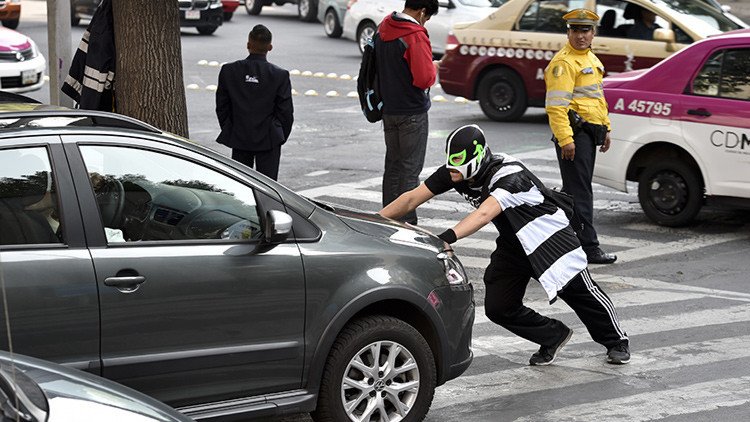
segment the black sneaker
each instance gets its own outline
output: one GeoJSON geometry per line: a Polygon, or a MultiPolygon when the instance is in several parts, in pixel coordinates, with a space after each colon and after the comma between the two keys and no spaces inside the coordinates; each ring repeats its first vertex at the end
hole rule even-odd
{"type": "Polygon", "coordinates": [[[542,366],[552,364],[559,350],[570,340],[573,333],[572,329],[566,327],[567,331],[559,342],[555,345],[551,347],[541,346],[539,350],[531,356],[529,363],[532,366],[542,366]]]}
{"type": "Polygon", "coordinates": [[[626,342],[623,342],[609,349],[607,353],[608,359],[608,363],[615,364],[627,364],[630,360],[630,356],[629,347],[626,342]]]}

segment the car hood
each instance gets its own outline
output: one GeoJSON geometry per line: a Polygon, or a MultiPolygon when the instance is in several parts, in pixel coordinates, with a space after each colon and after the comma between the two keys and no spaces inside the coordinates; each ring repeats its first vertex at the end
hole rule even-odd
{"type": "Polygon", "coordinates": [[[428,231],[422,228],[383,217],[376,213],[370,213],[330,204],[325,204],[328,209],[338,216],[341,221],[354,231],[370,236],[389,239],[392,243],[402,244],[429,250],[436,252],[440,252],[445,249],[444,242],[428,231]]]}
{"type": "Polygon", "coordinates": [[[5,28],[0,28],[0,52],[25,50],[31,47],[30,39],[26,36],[15,31],[5,28]]]}

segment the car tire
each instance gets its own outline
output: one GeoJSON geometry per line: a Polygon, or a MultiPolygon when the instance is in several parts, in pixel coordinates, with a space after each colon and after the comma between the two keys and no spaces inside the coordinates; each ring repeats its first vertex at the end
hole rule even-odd
{"type": "Polygon", "coordinates": [[[298,13],[299,19],[305,22],[314,22],[317,18],[317,0],[299,0],[297,3],[298,13]]]}
{"type": "Polygon", "coordinates": [[[327,10],[325,14],[323,24],[326,35],[331,38],[338,38],[342,35],[343,29],[341,25],[337,14],[333,8],[327,10]]]}
{"type": "Polygon", "coordinates": [[[657,224],[672,227],[677,227],[687,225],[695,218],[703,204],[704,187],[697,169],[677,158],[671,158],[661,161],[653,161],[642,171],[639,178],[638,193],[639,201],[646,216],[657,224]]]}
{"type": "Polygon", "coordinates": [[[19,19],[16,19],[12,20],[3,20],[2,23],[3,26],[10,29],[16,29],[19,25],[19,19]]]}
{"type": "Polygon", "coordinates": [[[486,116],[495,121],[514,121],[520,118],[525,112],[527,108],[527,97],[522,79],[515,71],[507,68],[501,68],[492,70],[485,74],[480,81],[477,90],[477,95],[482,110],[486,116]]]}
{"type": "Polygon", "coordinates": [[[226,22],[231,21],[231,20],[233,16],[233,12],[223,12],[223,20],[226,22]]]}
{"type": "Polygon", "coordinates": [[[260,14],[264,4],[263,0],[246,0],[245,3],[245,8],[248,14],[251,15],[258,15],[260,14]]]}
{"type": "Polygon", "coordinates": [[[198,32],[202,35],[210,35],[214,33],[217,30],[218,26],[198,26],[197,28],[198,32]]]}
{"type": "MultiPolygon", "coordinates": [[[[428,411],[433,399],[437,376],[433,354],[427,342],[415,328],[405,322],[391,316],[370,316],[350,322],[338,336],[330,352],[325,366],[316,409],[312,415],[315,422],[331,422],[360,419],[362,410],[372,401],[381,401],[386,409],[395,411],[394,402],[400,402],[409,408],[405,415],[390,414],[400,421],[422,421],[428,411]],[[393,370],[378,373],[378,369],[383,369],[381,365],[374,365],[373,362],[382,362],[382,358],[389,362],[396,362],[393,370]],[[407,383],[413,384],[411,388],[396,392],[391,389],[391,385],[400,386],[407,383]],[[360,399],[359,404],[346,411],[344,401],[360,399]],[[417,364],[412,368],[404,368],[402,363],[412,361],[417,364]],[[368,384],[363,390],[353,386],[368,384]],[[363,367],[371,366],[372,372],[366,372],[363,367]],[[373,350],[378,352],[377,360],[373,359],[373,350]],[[345,377],[356,382],[344,382],[345,377]]],[[[379,420],[391,420],[389,415],[377,415],[379,420]]]]}
{"type": "Polygon", "coordinates": [[[376,34],[377,28],[375,24],[371,21],[366,21],[361,23],[358,29],[357,34],[358,45],[360,53],[364,53],[364,48],[367,43],[367,39],[371,38],[376,34]]]}

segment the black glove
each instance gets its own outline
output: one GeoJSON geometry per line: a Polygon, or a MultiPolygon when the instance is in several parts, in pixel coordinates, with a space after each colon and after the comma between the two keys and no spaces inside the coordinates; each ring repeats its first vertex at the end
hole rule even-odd
{"type": "Polygon", "coordinates": [[[453,229],[449,229],[438,235],[438,238],[449,244],[455,243],[457,241],[457,237],[453,229]]]}

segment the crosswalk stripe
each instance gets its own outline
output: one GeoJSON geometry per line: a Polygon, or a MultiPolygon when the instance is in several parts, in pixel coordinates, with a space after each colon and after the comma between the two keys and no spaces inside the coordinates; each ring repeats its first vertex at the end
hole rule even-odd
{"type": "MultiPolygon", "coordinates": [[[[678,314],[655,317],[645,317],[620,320],[621,324],[630,336],[656,333],[666,331],[702,327],[715,326],[733,323],[750,321],[750,304],[746,304],[717,309],[709,309],[691,312],[683,312],[678,314]]],[[[540,346],[513,335],[486,335],[474,337],[472,341],[472,347],[481,355],[485,353],[503,355],[515,352],[527,352],[535,350],[540,346]]],[[[577,321],[569,325],[577,332],[567,344],[579,344],[592,342],[584,326],[577,321]]]]}
{"type": "MultiPolygon", "coordinates": [[[[703,293],[645,290],[629,290],[612,292],[608,292],[605,285],[604,289],[608,294],[617,309],[633,306],[649,305],[704,298],[709,295],[703,293]]],[[[573,311],[561,300],[550,306],[547,301],[534,300],[525,302],[526,306],[536,310],[546,316],[551,316],[570,313],[573,311]]],[[[485,310],[484,306],[477,306],[475,316],[475,325],[483,323],[491,323],[485,315],[485,310]]],[[[594,277],[598,284],[602,284],[594,277]]]]}
{"type": "Polygon", "coordinates": [[[671,388],[655,394],[651,392],[594,402],[563,407],[551,411],[537,413],[516,419],[517,422],[534,422],[543,420],[566,421],[597,421],[608,420],[614,415],[628,415],[628,420],[632,422],[659,420],[669,417],[747,405],[750,401],[750,376],[746,376],[699,383],[679,388],[671,388]]]}
{"type": "MultiPolygon", "coordinates": [[[[702,365],[750,357],[750,348],[746,347],[750,339],[748,335],[714,340],[694,342],[652,349],[634,350],[629,365],[618,366],[605,364],[603,355],[592,356],[588,353],[570,360],[561,355],[552,366],[542,367],[532,367],[523,362],[520,367],[474,375],[466,375],[455,379],[437,389],[431,409],[435,410],[454,405],[466,406],[471,403],[495,400],[499,397],[570,387],[623,376],[636,377],[659,371],[671,370],[687,366],[702,365]],[[570,376],[571,371],[575,371],[575,377],[570,376]]],[[[750,388],[742,387],[745,397],[750,397],[750,388]]],[[[552,418],[540,418],[534,420],[565,420],[552,418]]],[[[666,391],[660,391],[658,395],[666,394],[666,391]]],[[[605,418],[597,420],[609,420],[605,418]]]]}

